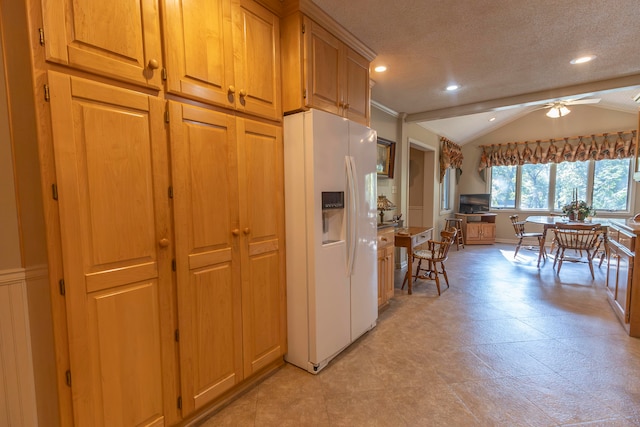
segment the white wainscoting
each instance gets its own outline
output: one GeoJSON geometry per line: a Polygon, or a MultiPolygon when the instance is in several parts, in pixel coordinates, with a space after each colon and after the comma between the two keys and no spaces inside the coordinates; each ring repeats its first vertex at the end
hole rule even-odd
{"type": "Polygon", "coordinates": [[[29,328],[28,304],[25,277],[25,271],[21,269],[0,271],[0,426],[37,426],[37,416],[33,370],[29,328]]]}

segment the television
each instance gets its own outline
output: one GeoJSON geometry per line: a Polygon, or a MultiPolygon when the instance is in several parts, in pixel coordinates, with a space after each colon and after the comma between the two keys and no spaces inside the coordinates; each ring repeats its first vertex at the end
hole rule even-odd
{"type": "Polygon", "coordinates": [[[459,212],[466,214],[481,213],[485,213],[489,211],[490,203],[490,194],[461,194],[459,201],[459,212]]]}

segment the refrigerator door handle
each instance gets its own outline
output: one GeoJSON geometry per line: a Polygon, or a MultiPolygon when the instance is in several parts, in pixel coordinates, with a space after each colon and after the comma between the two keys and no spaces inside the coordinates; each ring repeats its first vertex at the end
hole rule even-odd
{"type": "Polygon", "coordinates": [[[352,276],[355,261],[357,242],[357,229],[358,205],[359,195],[355,162],[352,156],[346,156],[347,179],[349,192],[349,200],[347,226],[348,232],[347,246],[348,256],[347,274],[352,276]]]}

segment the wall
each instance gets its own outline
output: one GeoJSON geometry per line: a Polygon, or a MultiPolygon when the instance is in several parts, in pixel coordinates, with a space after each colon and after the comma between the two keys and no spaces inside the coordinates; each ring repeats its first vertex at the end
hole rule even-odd
{"type": "MultiPolygon", "coordinates": [[[[387,113],[377,108],[371,107],[371,128],[377,131],[378,136],[396,142],[396,156],[394,166],[395,173],[393,178],[379,177],[377,181],[377,190],[379,196],[383,194],[398,207],[400,203],[397,190],[398,174],[401,172],[399,166],[399,148],[401,144],[398,143],[398,121],[397,117],[387,113]],[[395,186],[396,192],[393,191],[395,186]]],[[[385,220],[400,212],[385,212],[385,220]]]]}
{"type": "MultiPolygon", "coordinates": [[[[577,105],[571,107],[572,113],[559,119],[551,119],[545,116],[546,110],[535,111],[469,143],[462,146],[464,158],[462,168],[463,172],[456,194],[456,198],[461,193],[484,193],[490,191],[489,184],[483,181],[477,171],[479,161],[481,153],[480,145],[494,144],[521,141],[531,141],[596,134],[636,129],[638,118],[637,114],[615,111],[593,106],[581,106],[577,105]]],[[[505,210],[498,213],[496,220],[496,240],[509,242],[514,241],[513,229],[508,218],[514,211],[505,210]]],[[[640,211],[640,198],[638,186],[634,181],[632,185],[633,193],[632,197],[635,202],[634,212],[640,211]]],[[[523,212],[521,216],[526,217],[527,213],[523,212]]]]}

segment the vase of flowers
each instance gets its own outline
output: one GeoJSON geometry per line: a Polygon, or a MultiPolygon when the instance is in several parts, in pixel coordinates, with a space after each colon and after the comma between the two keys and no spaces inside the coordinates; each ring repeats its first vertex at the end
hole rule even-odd
{"type": "Polygon", "coordinates": [[[584,221],[587,217],[595,215],[595,211],[592,207],[587,205],[585,201],[579,200],[575,200],[570,203],[563,206],[562,211],[564,215],[568,216],[570,221],[584,221]]]}

